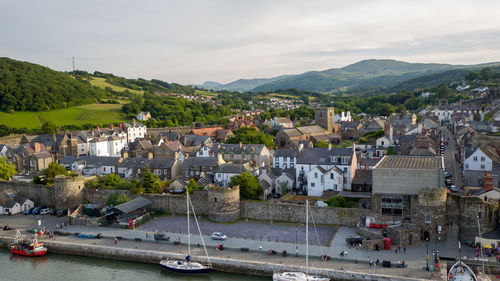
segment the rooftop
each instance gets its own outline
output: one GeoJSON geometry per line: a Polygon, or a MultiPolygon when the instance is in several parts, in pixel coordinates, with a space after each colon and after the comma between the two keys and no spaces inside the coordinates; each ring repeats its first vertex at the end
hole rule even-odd
{"type": "Polygon", "coordinates": [[[443,161],[442,157],[438,156],[412,156],[390,155],[385,155],[382,159],[373,169],[402,169],[425,170],[431,170],[443,168],[443,161]]]}

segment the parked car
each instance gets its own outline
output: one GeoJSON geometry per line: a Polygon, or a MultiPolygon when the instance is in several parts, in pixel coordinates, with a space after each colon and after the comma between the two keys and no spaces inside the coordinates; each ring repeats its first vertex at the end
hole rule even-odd
{"type": "Polygon", "coordinates": [[[35,207],[32,213],[32,214],[36,215],[40,214],[41,210],[46,208],[46,206],[44,205],[36,207],[35,207]]]}
{"type": "Polygon", "coordinates": [[[45,208],[40,210],[40,215],[43,215],[50,214],[51,210],[50,208],[45,208]]]}
{"type": "Polygon", "coordinates": [[[450,185],[449,188],[450,191],[453,192],[457,192],[458,191],[455,185],[450,185]]]}
{"type": "Polygon", "coordinates": [[[364,238],[359,236],[353,237],[351,236],[346,238],[346,243],[350,245],[351,246],[355,246],[362,245],[362,240],[363,242],[364,238]]]}
{"type": "Polygon", "coordinates": [[[34,208],[30,208],[26,210],[22,213],[25,215],[28,215],[32,213],[34,208]]]}
{"type": "Polygon", "coordinates": [[[446,179],[445,182],[446,185],[452,185],[452,183],[450,179],[446,179]]]}
{"type": "Polygon", "coordinates": [[[227,238],[227,236],[222,234],[223,233],[218,232],[214,232],[213,234],[212,232],[211,238],[214,240],[226,240],[227,238]]]}
{"type": "Polygon", "coordinates": [[[51,209],[50,214],[51,215],[56,215],[57,211],[56,209],[51,209]]]}
{"type": "Polygon", "coordinates": [[[154,238],[155,240],[170,241],[170,237],[166,235],[168,234],[164,232],[159,232],[154,234],[154,238]]]}
{"type": "Polygon", "coordinates": [[[447,172],[445,172],[444,175],[445,178],[450,178],[452,176],[451,173],[447,172]]]}
{"type": "Polygon", "coordinates": [[[66,209],[60,209],[56,211],[57,218],[58,217],[66,216],[68,212],[68,210],[66,209]]]}

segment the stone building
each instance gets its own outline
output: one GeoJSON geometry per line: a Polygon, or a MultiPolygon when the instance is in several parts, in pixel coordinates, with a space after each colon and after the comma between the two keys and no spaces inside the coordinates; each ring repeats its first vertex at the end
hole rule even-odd
{"type": "Polygon", "coordinates": [[[334,111],[334,107],[322,107],[316,110],[315,111],[315,121],[316,125],[320,126],[329,132],[333,132],[335,121],[334,123],[335,116],[334,111]]]}
{"type": "Polygon", "coordinates": [[[215,187],[210,187],[208,190],[208,202],[209,209],[208,211],[209,219],[216,222],[229,222],[238,220],[240,217],[240,197],[239,186],[229,187],[231,188],[215,187]]]}
{"type": "Polygon", "coordinates": [[[82,203],[83,197],[82,193],[84,188],[84,177],[82,176],[71,177],[71,176],[58,175],[54,179],[53,195],[56,209],[70,209],[82,203]]]}

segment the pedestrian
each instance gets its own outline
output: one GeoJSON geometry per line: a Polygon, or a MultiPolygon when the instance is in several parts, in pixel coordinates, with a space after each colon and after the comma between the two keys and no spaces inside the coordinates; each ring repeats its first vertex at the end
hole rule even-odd
{"type": "Polygon", "coordinates": [[[117,246],[117,240],[118,240],[116,236],[114,239],[115,246],[116,244],[117,246]]]}
{"type": "Polygon", "coordinates": [[[372,267],[373,265],[373,261],[371,258],[369,261],[369,266],[372,267]]]}
{"type": "Polygon", "coordinates": [[[378,265],[379,264],[379,260],[378,257],[375,263],[375,265],[378,265]]]}
{"type": "Polygon", "coordinates": [[[146,239],[149,238],[149,232],[146,232],[146,239]]]}
{"type": "Polygon", "coordinates": [[[401,248],[400,249],[400,244],[397,244],[398,252],[400,252],[401,248]]]}
{"type": "Polygon", "coordinates": [[[406,253],[406,244],[403,249],[404,249],[404,253],[406,253]]]}
{"type": "Polygon", "coordinates": [[[396,246],[395,248],[395,252],[397,255],[398,250],[396,246]]]}
{"type": "Polygon", "coordinates": [[[438,272],[439,270],[439,263],[440,262],[436,263],[436,268],[438,272]]]}

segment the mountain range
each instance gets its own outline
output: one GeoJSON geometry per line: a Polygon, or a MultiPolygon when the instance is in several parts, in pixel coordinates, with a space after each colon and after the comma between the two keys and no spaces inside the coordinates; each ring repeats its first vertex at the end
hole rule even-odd
{"type": "Polygon", "coordinates": [[[367,91],[392,92],[405,89],[410,90],[435,86],[437,80],[441,83],[449,83],[457,80],[461,81],[469,70],[477,70],[488,66],[493,67],[500,67],[500,62],[471,65],[460,65],[429,63],[410,63],[401,61],[385,59],[371,59],[362,61],[340,68],[334,68],[321,71],[311,71],[300,74],[279,76],[270,78],[241,79],[225,84],[214,82],[206,82],[199,86],[207,89],[237,91],[243,92],[250,91],[274,91],[280,89],[296,89],[320,92],[349,93],[367,91]]]}

